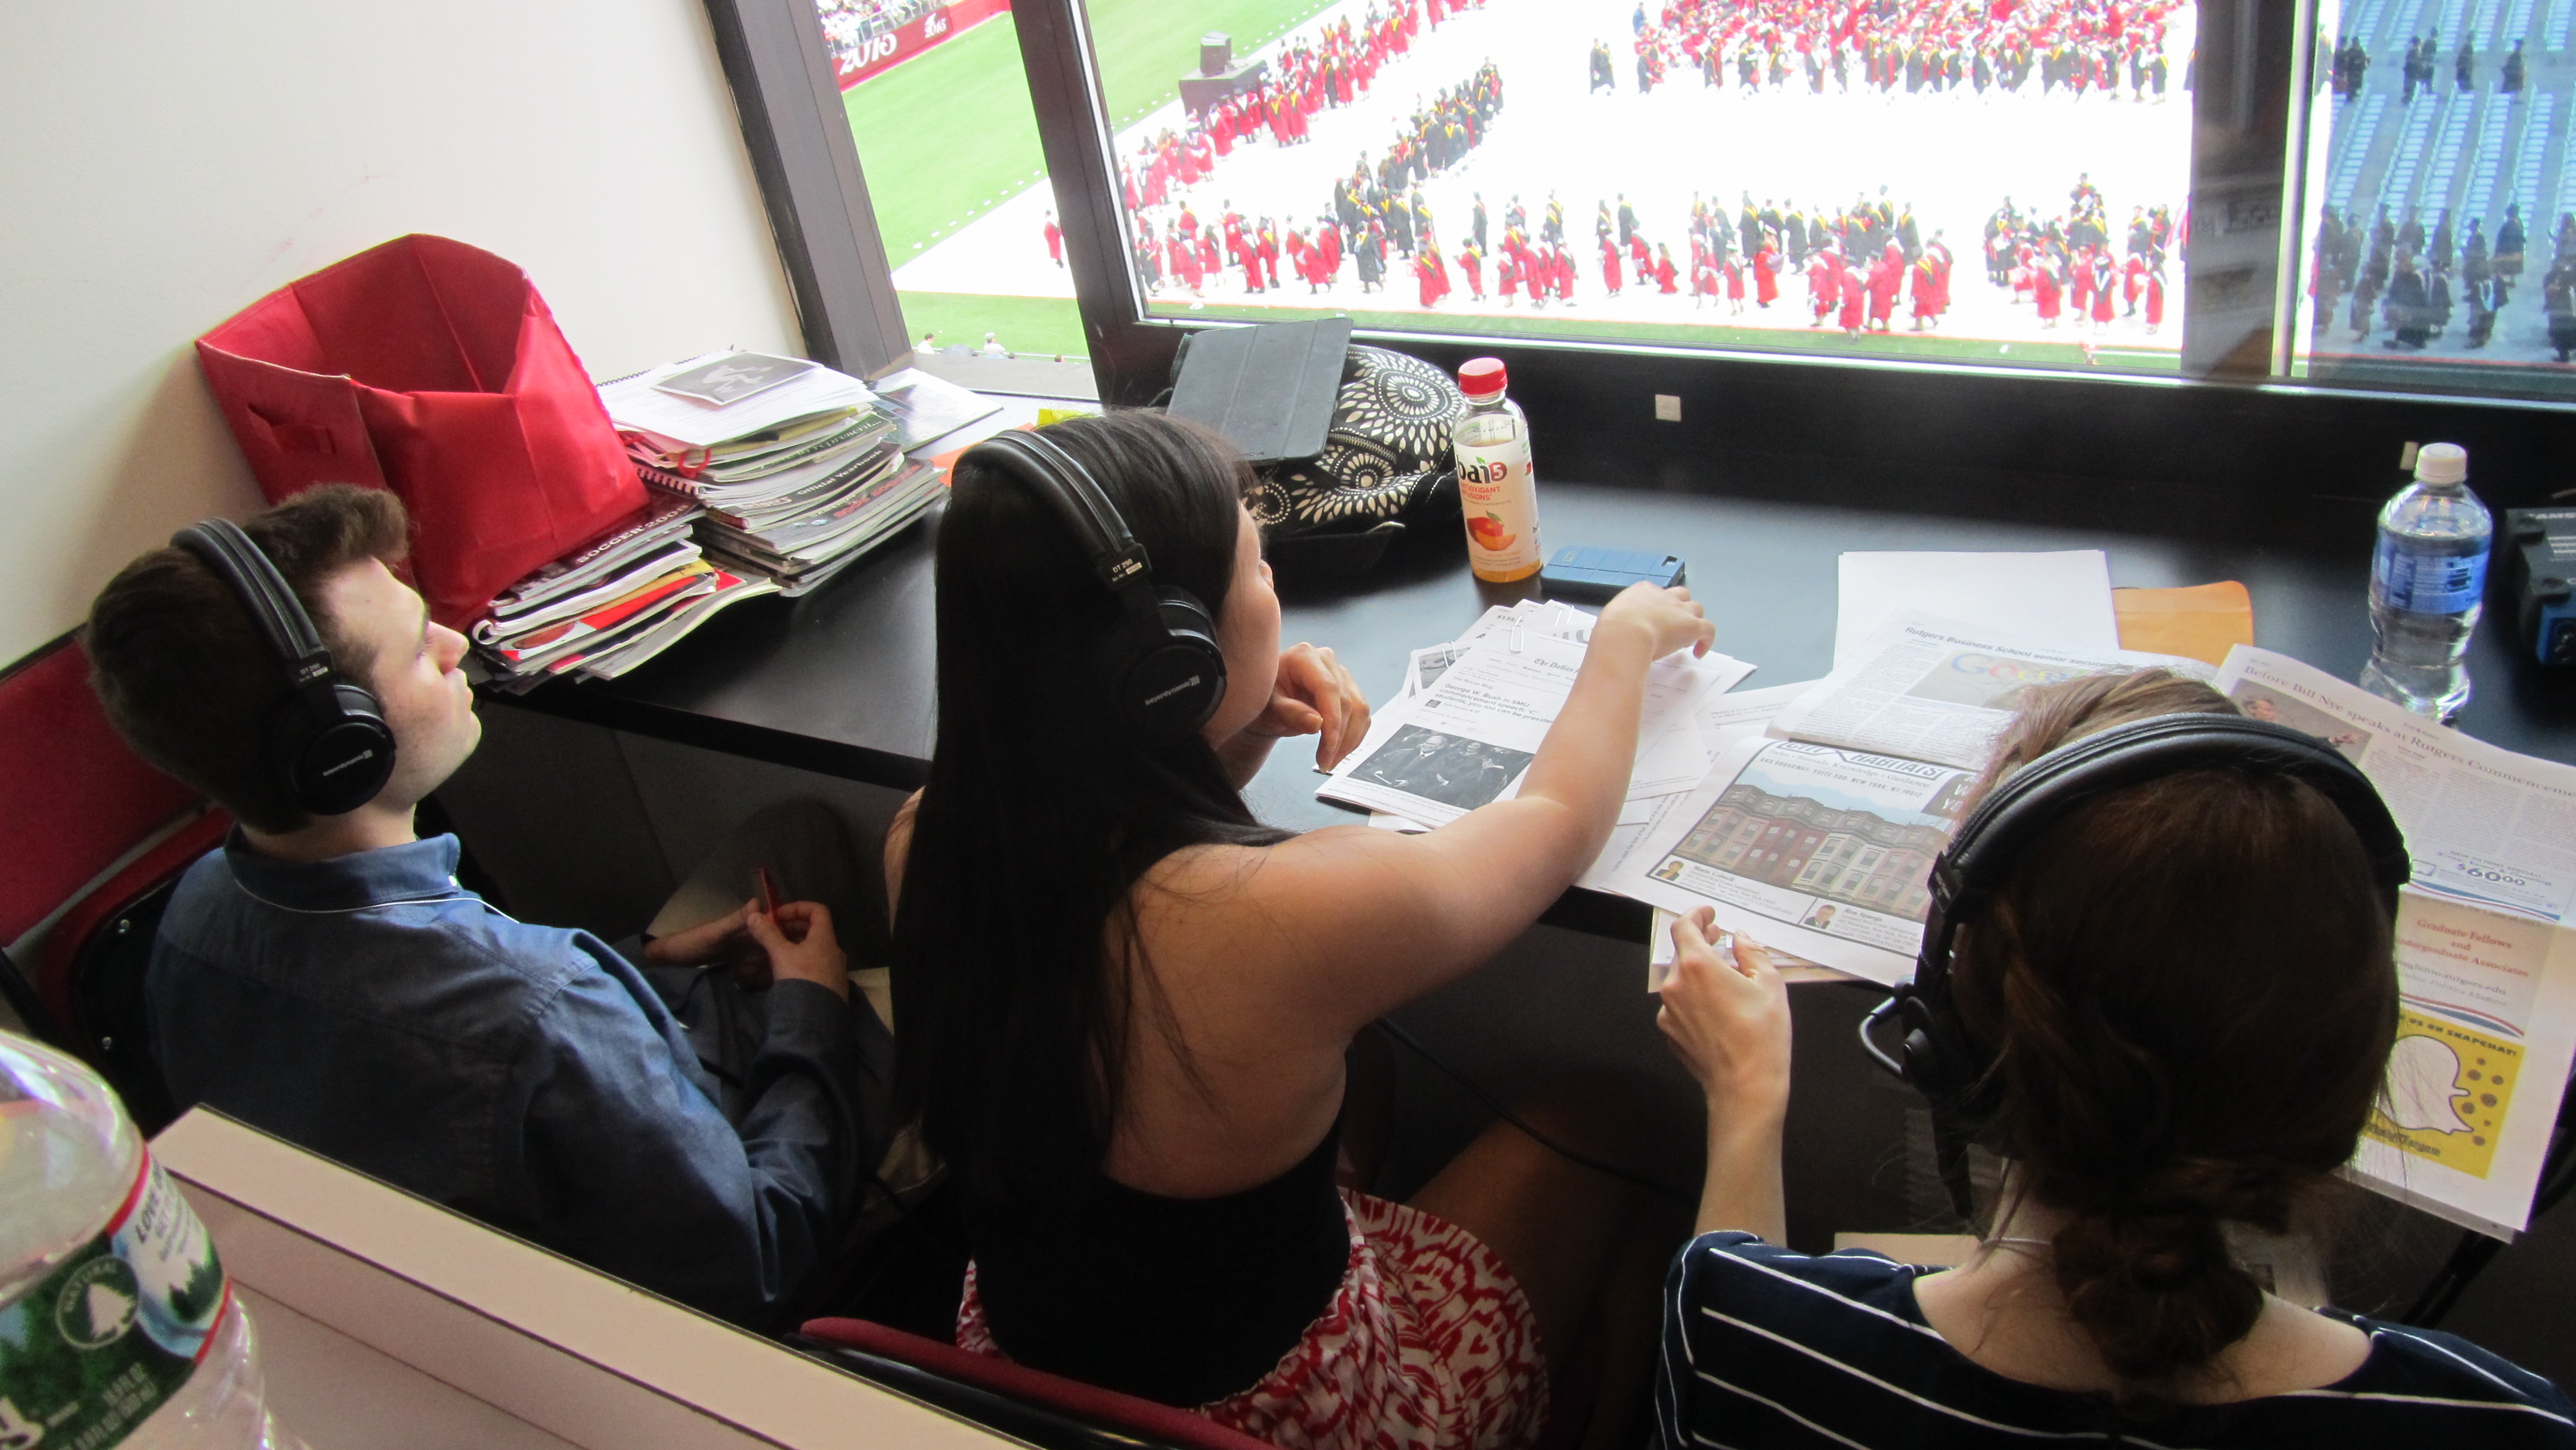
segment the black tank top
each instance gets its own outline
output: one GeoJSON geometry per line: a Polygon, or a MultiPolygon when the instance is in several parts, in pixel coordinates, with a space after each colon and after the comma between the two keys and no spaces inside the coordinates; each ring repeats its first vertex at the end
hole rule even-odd
{"type": "Polygon", "coordinates": [[[995,1342],[1018,1363],[1182,1408],[1222,1399],[1249,1388],[1272,1370],[1330,1304],[1347,1265],[1349,1236],[1335,1180],[1339,1119],[1306,1158],[1274,1180],[1234,1194],[1204,1199],[1173,1198],[1139,1191],[1096,1172],[1073,1203],[967,1210],[980,1295],[995,1342]]]}

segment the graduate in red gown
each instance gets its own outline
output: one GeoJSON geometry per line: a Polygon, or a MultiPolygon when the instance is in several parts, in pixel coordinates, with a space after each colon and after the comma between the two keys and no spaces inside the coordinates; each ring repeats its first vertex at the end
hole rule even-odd
{"type": "Polygon", "coordinates": [[[1256,254],[1266,275],[1265,289],[1277,287],[1279,278],[1278,263],[1280,251],[1275,232],[1265,223],[1260,232],[1256,254]]]}
{"type": "Polygon", "coordinates": [[[1778,256],[1777,249],[1766,237],[1760,250],[1756,252],[1752,260],[1757,306],[1766,310],[1779,295],[1777,278],[1778,256]]]}
{"type": "Polygon", "coordinates": [[[2091,268],[2092,320],[2098,330],[2107,330],[2115,319],[2115,269],[2107,251],[2096,251],[2091,268]]]}
{"type": "Polygon", "coordinates": [[[1203,229],[1199,235],[1198,245],[1199,269],[1202,279],[1220,274],[1223,270],[1216,237],[1213,229],[1203,229]]]}
{"type": "Polygon", "coordinates": [[[1839,321],[1848,338],[1858,338],[1865,324],[1868,293],[1862,273],[1846,264],[1838,270],[1841,291],[1839,321]]]}
{"type": "Polygon", "coordinates": [[[1911,331],[1923,332],[1939,315],[1939,283],[1935,256],[1927,249],[1924,255],[1918,257],[1909,270],[1909,288],[1911,299],[1911,331]]]}
{"type": "Polygon", "coordinates": [[[1623,289],[1622,280],[1622,262],[1617,245],[1605,236],[1601,242],[1601,267],[1606,293],[1614,297],[1620,295],[1623,289]]]}
{"type": "Polygon", "coordinates": [[[1883,254],[1872,262],[1865,285],[1869,298],[1869,323],[1872,330],[1884,332],[1892,330],[1892,316],[1897,295],[1904,279],[1901,255],[1891,243],[1888,254],[1883,254]]]}
{"type": "MultiPolygon", "coordinates": [[[[1840,261],[1839,254],[1829,248],[1817,250],[1808,262],[1806,269],[1813,317],[1810,325],[1820,327],[1840,302],[1840,261]]],[[[1734,273],[1730,265],[1730,281],[1734,286],[1734,273]]]]}
{"type": "Polygon", "coordinates": [[[1417,275],[1420,306],[1428,310],[1438,302],[1438,283],[1431,249],[1426,247],[1418,251],[1412,262],[1417,275]]]}
{"type": "Polygon", "coordinates": [[[1461,248],[1457,260],[1471,294],[1471,300],[1480,302],[1484,300],[1482,269],[1483,258],[1471,242],[1461,248]]]}
{"type": "Polygon", "coordinates": [[[1321,265],[1327,286],[1337,282],[1339,269],[1343,255],[1341,232],[1338,225],[1329,223],[1322,227],[1319,248],[1322,255],[1321,265]]]}
{"type": "Polygon", "coordinates": [[[1678,295],[1676,267],[1666,246],[1658,245],[1654,273],[1659,293],[1666,295],[1678,295]]]}
{"type": "Polygon", "coordinates": [[[1632,232],[1627,243],[1631,263],[1636,274],[1642,281],[1650,275],[1653,269],[1653,256],[1641,232],[1632,232]]]}
{"type": "Polygon", "coordinates": [[[2123,266],[2123,285],[2124,315],[2135,316],[2143,292],[2147,267],[2144,257],[2137,253],[2131,253],[2123,266]]]}
{"type": "Polygon", "coordinates": [[[2090,260],[2090,253],[2088,248],[2072,258],[2064,283],[2069,296],[2069,309],[2079,325],[2085,321],[2091,310],[2094,275],[2090,260]]]}
{"type": "Polygon", "coordinates": [[[1046,215],[1043,231],[1044,239],[1052,262],[1060,268],[1064,265],[1062,251],[1062,232],[1050,210],[1046,215]]]}
{"type": "Polygon", "coordinates": [[[2055,328],[2060,314],[2061,288],[2053,267],[2046,258],[2035,259],[2032,269],[2034,298],[2037,314],[2043,328],[2055,328]]]}
{"type": "Polygon", "coordinates": [[[2166,286],[2161,257],[2148,272],[2144,286],[2144,302],[2147,334],[2152,335],[2157,332],[2163,319],[2166,297],[2166,286]]]}

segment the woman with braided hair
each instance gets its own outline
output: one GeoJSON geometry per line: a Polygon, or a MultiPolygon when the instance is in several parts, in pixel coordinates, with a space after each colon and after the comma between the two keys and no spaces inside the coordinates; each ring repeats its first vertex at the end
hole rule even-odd
{"type": "MultiPolygon", "coordinates": [[[[2226,766],[2191,769],[2104,791],[2071,807],[2019,850],[1984,912],[1961,928],[1949,961],[1949,1011],[1987,1066],[1974,1074],[1975,1132],[2005,1165],[1977,1252],[1943,1272],[1853,1250],[1815,1258],[1787,1252],[1779,1159],[1790,1046],[1787,994],[1767,952],[1739,933],[1725,951],[1707,915],[1681,920],[1660,1023],[1709,1096],[1710,1152],[1696,1240],[1679,1256],[1669,1281],[1657,1407],[1665,1445],[1938,1447],[2097,1442],[2207,1447],[2576,1446],[2569,1399],[2553,1385],[2459,1339],[2281,1298],[2231,1253],[2230,1233],[2293,1234],[2354,1149],[2381,1091],[2398,1015],[2391,920],[2359,833],[2325,793],[2291,774],[2226,766]]],[[[2154,669],[2033,689],[1970,800],[2059,746],[2113,726],[2164,715],[2240,713],[2209,686],[2154,669]]]]}

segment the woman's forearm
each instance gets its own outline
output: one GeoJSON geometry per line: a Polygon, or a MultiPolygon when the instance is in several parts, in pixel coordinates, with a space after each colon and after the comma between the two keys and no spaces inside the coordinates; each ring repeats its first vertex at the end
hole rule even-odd
{"type": "Polygon", "coordinates": [[[1752,1232],[1774,1246],[1785,1243],[1785,1204],[1781,1159],[1783,1118],[1778,1112],[1740,1112],[1712,1101],[1709,1116],[1706,1172],[1695,1228],[1697,1234],[1727,1229],[1752,1232]]]}
{"type": "Polygon", "coordinates": [[[1645,627],[1607,618],[1596,627],[1584,661],[1564,705],[1538,749],[1519,793],[1520,797],[1546,799],[1564,806],[1589,830],[1595,853],[1616,821],[1634,765],[1647,671],[1653,662],[1654,639],[1645,627]]]}

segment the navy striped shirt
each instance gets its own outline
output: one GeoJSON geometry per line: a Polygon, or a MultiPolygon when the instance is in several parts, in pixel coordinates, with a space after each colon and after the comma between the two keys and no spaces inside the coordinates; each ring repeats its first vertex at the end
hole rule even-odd
{"type": "Polygon", "coordinates": [[[2118,1443],[2164,1450],[2229,1450],[2233,1447],[2549,1447],[2576,1450],[2576,1424],[2568,1398],[2551,1383],[2450,1335],[2342,1315],[2371,1336],[2368,1357],[2358,1371],[2331,1386],[2218,1405],[2183,1407],[2151,1422],[2115,1428],[2102,1398],[2027,1385],[1976,1366],[1929,1327],[1916,1303],[1913,1281],[1929,1271],[1856,1250],[1813,1259],[1773,1247],[1747,1233],[1704,1234],[1683,1251],[1668,1282],[1657,1396],[1658,1427],[1669,1450],[1854,1447],[1876,1450],[2118,1443]]]}

